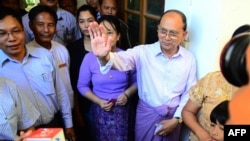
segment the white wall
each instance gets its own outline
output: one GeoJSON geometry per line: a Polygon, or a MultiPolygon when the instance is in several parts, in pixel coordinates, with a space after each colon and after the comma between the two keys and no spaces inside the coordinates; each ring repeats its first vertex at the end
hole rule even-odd
{"type": "Polygon", "coordinates": [[[243,24],[250,24],[250,18],[249,9],[250,1],[248,0],[234,1],[236,0],[211,0],[207,1],[203,0],[165,0],[165,10],[172,9],[177,9],[182,11],[186,14],[187,18],[188,26],[188,48],[192,51],[195,56],[197,60],[198,78],[202,77],[209,72],[219,70],[219,59],[221,51],[226,42],[229,40],[234,30],[239,26],[243,24]]]}

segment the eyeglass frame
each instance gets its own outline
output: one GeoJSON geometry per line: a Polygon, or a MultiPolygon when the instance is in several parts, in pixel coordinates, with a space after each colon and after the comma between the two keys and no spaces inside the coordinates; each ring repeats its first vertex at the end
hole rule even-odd
{"type": "Polygon", "coordinates": [[[159,26],[158,27],[157,31],[160,35],[161,34],[162,37],[166,37],[167,35],[172,39],[178,39],[179,35],[179,32],[174,30],[168,30],[159,26]]]}
{"type": "Polygon", "coordinates": [[[19,34],[20,34],[25,30],[17,28],[16,28],[14,29],[10,30],[12,31],[7,32],[3,30],[0,30],[0,38],[4,39],[8,39],[10,35],[10,34],[15,37],[19,36],[19,34]]]}

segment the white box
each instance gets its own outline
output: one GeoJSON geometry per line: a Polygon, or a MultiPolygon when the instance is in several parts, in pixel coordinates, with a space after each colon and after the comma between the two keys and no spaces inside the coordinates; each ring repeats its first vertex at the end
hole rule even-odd
{"type": "Polygon", "coordinates": [[[38,128],[38,129],[34,131],[27,137],[26,141],[65,141],[64,133],[62,128],[38,128]]]}

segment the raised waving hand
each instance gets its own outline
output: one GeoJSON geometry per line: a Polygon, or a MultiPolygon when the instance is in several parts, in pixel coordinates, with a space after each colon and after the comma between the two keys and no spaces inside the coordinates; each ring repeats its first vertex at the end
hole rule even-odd
{"type": "Polygon", "coordinates": [[[102,25],[100,25],[96,22],[92,22],[88,28],[89,34],[90,32],[91,44],[92,50],[94,54],[95,55],[100,59],[103,61],[107,61],[108,57],[107,57],[109,53],[111,50],[111,43],[109,37],[106,32],[105,27],[102,25]]]}

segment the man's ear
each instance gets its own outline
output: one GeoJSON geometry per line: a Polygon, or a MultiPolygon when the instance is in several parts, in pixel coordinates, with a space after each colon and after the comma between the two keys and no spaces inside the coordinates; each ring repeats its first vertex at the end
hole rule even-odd
{"type": "Polygon", "coordinates": [[[221,71],[224,76],[228,82],[238,87],[240,87],[247,84],[249,80],[247,71],[246,60],[246,51],[249,45],[250,41],[250,34],[243,34],[239,36],[237,36],[229,41],[227,43],[224,47],[221,54],[220,59],[220,65],[221,71]]]}

